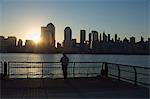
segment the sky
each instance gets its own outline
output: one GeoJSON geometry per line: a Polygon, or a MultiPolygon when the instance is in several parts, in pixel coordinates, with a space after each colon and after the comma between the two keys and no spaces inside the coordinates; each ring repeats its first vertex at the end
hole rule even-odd
{"type": "Polygon", "coordinates": [[[55,30],[56,42],[62,42],[64,38],[64,31],[65,27],[69,26],[72,30],[72,37],[77,39],[78,43],[80,39],[80,30],[85,28],[86,32],[86,39],[88,39],[88,35],[92,30],[96,30],[101,34],[104,30],[106,34],[110,34],[112,38],[116,33],[122,39],[125,37],[130,38],[128,37],[134,36],[136,37],[136,41],[139,41],[141,36],[143,36],[146,40],[150,35],[149,23],[150,23],[149,17],[150,15],[149,10],[150,12],[150,1],[148,0],[0,0],[0,35],[2,35],[6,37],[9,36],[15,36],[19,39],[22,39],[23,41],[27,39],[33,39],[33,35],[40,35],[41,27],[41,26],[45,26],[49,23],[53,23],[55,26],[55,30]]]}

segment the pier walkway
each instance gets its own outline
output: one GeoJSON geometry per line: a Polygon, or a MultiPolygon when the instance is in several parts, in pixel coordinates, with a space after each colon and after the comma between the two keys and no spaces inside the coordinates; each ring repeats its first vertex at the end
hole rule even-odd
{"type": "Polygon", "coordinates": [[[41,79],[13,79],[1,80],[1,95],[0,95],[2,99],[12,98],[19,99],[17,98],[26,99],[53,99],[57,98],[63,99],[78,98],[82,99],[83,98],[127,98],[138,98],[142,99],[144,98],[149,99],[149,88],[143,87],[138,85],[136,86],[133,84],[117,80],[110,78],[105,79],[97,78],[79,78],[59,79],[53,79],[43,78],[41,79]]]}

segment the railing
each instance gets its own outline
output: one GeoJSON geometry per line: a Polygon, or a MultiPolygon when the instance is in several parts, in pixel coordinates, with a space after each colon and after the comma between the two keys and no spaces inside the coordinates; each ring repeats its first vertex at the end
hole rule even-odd
{"type": "Polygon", "coordinates": [[[137,66],[133,66],[120,64],[111,63],[107,63],[109,70],[109,76],[115,78],[119,80],[122,80],[130,82],[136,84],[134,85],[139,84],[140,84],[148,86],[150,86],[150,68],[146,67],[137,66]]]}
{"type": "MultiPolygon", "coordinates": [[[[100,77],[101,75],[102,66],[104,69],[108,68],[108,76],[120,80],[124,80],[135,84],[140,84],[148,86],[150,86],[150,68],[146,67],[134,66],[118,64],[113,63],[101,62],[69,62],[68,67],[68,77],[72,78],[75,77],[100,77]]],[[[63,78],[62,68],[61,67],[61,63],[59,62],[8,62],[7,74],[9,77],[10,78],[63,78]]]]}
{"type": "Polygon", "coordinates": [[[0,74],[3,73],[3,63],[4,62],[0,61],[0,74]]]}
{"type": "MultiPolygon", "coordinates": [[[[8,68],[9,66],[8,73],[11,78],[48,78],[46,77],[53,78],[63,78],[63,76],[61,64],[60,62],[8,62],[8,68]]],[[[100,73],[102,62],[69,62],[68,67],[68,77],[90,77],[100,75],[100,73]]]]}

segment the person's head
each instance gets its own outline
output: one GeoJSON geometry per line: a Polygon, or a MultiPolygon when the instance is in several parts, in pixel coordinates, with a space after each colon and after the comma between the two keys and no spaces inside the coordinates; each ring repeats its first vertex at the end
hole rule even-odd
{"type": "Polygon", "coordinates": [[[63,52],[63,56],[66,56],[65,52],[64,54],[63,52]]]}

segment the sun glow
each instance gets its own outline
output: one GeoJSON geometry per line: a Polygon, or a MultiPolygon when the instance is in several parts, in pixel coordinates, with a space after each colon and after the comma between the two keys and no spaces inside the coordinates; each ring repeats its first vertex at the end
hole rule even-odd
{"type": "Polygon", "coordinates": [[[35,43],[39,43],[40,41],[40,33],[34,33],[31,37],[32,41],[33,39],[35,43]]]}

